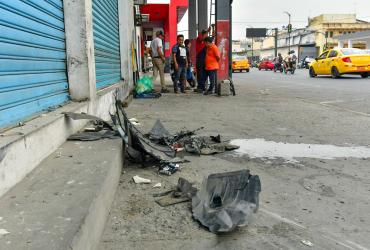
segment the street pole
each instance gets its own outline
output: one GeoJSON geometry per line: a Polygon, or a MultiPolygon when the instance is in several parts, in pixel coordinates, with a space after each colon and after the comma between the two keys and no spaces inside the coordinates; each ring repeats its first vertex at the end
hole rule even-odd
{"type": "Polygon", "coordinates": [[[197,1],[195,0],[189,0],[189,6],[188,11],[189,15],[188,19],[189,33],[189,39],[194,39],[196,38],[198,33],[197,30],[197,1]]]}
{"type": "MultiPolygon", "coordinates": [[[[251,48],[252,52],[251,50],[252,54],[252,60],[251,60],[253,63],[254,59],[254,39],[252,36],[251,41],[251,48]]],[[[254,27],[250,25],[246,25],[250,28],[252,28],[254,27]]]]}
{"type": "MultiPolygon", "coordinates": [[[[289,30],[289,27],[288,29],[288,34],[289,38],[288,47],[289,52],[290,52],[291,40],[290,42],[291,38],[291,34],[289,30]]],[[[289,19],[289,26],[288,27],[292,26],[291,25],[291,14],[289,12],[285,11],[284,13],[288,15],[289,19]]]]}
{"type": "Polygon", "coordinates": [[[275,30],[275,35],[274,33],[275,41],[275,57],[277,57],[278,53],[278,28],[273,29],[275,30]]]}
{"type": "Polygon", "coordinates": [[[252,36],[252,43],[251,47],[252,51],[252,60],[251,60],[253,64],[254,58],[254,39],[252,36]]]}

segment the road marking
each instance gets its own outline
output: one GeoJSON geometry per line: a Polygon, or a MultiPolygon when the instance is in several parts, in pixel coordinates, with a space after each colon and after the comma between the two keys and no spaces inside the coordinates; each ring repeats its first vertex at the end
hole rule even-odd
{"type": "Polygon", "coordinates": [[[341,103],[345,102],[342,100],[335,100],[331,101],[327,101],[321,102],[318,104],[330,104],[341,103]]]}
{"type": "Polygon", "coordinates": [[[299,224],[294,221],[281,216],[281,215],[271,212],[262,208],[261,208],[258,210],[276,219],[291,225],[293,225],[302,229],[308,230],[309,229],[304,226],[299,224]]]}
{"type": "Polygon", "coordinates": [[[296,98],[302,101],[307,103],[319,105],[329,108],[335,108],[335,109],[348,112],[363,116],[370,117],[370,114],[362,112],[349,109],[343,107],[339,107],[334,105],[319,103],[311,101],[301,98],[296,98]]]}
{"type": "MultiPolygon", "coordinates": [[[[345,240],[345,242],[340,241],[338,238],[330,233],[325,232],[317,231],[318,235],[322,237],[340,245],[349,249],[356,250],[370,250],[370,249],[363,246],[350,240],[345,240]]],[[[308,228],[290,219],[284,217],[280,215],[260,207],[259,211],[264,213],[278,220],[286,223],[299,228],[302,229],[306,230],[311,233],[316,233],[308,228]]]]}
{"type": "Polygon", "coordinates": [[[346,240],[347,242],[353,245],[362,250],[369,250],[369,249],[358,244],[349,240],[346,240]]]}

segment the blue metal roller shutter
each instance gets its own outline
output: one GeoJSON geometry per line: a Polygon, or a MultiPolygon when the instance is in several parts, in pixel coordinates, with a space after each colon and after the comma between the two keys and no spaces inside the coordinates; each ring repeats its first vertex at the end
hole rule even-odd
{"type": "Polygon", "coordinates": [[[68,84],[67,79],[64,22],[63,7],[62,0],[0,0],[0,127],[4,127],[15,123],[38,112],[63,103],[68,100],[68,84]]]}
{"type": "Polygon", "coordinates": [[[100,89],[113,84],[121,80],[120,49],[119,28],[118,5],[118,0],[93,0],[93,29],[95,53],[96,75],[97,88],[100,89]]]}

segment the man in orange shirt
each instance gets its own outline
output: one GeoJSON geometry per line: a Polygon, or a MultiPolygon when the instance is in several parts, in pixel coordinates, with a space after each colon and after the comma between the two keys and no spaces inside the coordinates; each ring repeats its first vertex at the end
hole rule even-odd
{"type": "Polygon", "coordinates": [[[213,39],[207,36],[204,40],[206,44],[207,52],[206,50],[205,65],[207,80],[209,77],[209,80],[210,84],[208,90],[204,91],[204,95],[209,95],[207,94],[212,93],[214,88],[215,88],[217,92],[216,80],[217,72],[219,68],[220,54],[218,47],[214,44],[213,43],[213,39]]]}

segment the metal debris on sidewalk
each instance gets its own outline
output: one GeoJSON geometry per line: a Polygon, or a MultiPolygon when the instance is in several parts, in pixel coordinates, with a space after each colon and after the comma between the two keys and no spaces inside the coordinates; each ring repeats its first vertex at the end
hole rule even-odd
{"type": "Polygon", "coordinates": [[[67,117],[76,120],[89,120],[93,122],[83,131],[77,133],[69,137],[68,140],[91,141],[106,139],[112,139],[121,137],[124,142],[125,148],[125,153],[130,161],[141,164],[144,166],[158,166],[158,173],[166,175],[172,175],[181,169],[180,163],[190,162],[184,158],[185,153],[199,155],[209,155],[222,153],[226,151],[237,149],[238,147],[222,141],[221,135],[213,136],[196,136],[197,132],[203,129],[203,127],[193,130],[183,129],[176,133],[172,134],[168,131],[159,119],[158,119],[153,127],[148,134],[145,134],[136,127],[140,124],[136,118],[129,118],[125,112],[121,101],[116,100],[116,114],[111,114],[112,124],[109,123],[98,117],[82,113],[64,113],[67,117]]]}
{"type": "Polygon", "coordinates": [[[259,204],[259,194],[261,191],[261,185],[259,177],[255,175],[251,175],[249,170],[240,170],[242,171],[214,174],[211,175],[203,181],[201,189],[197,193],[192,199],[192,203],[193,217],[206,227],[213,233],[228,232],[232,231],[239,226],[246,226],[253,212],[257,212],[259,204]]]}

